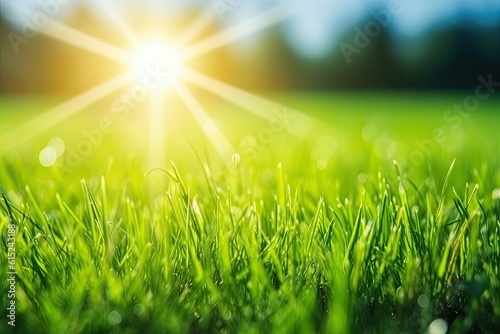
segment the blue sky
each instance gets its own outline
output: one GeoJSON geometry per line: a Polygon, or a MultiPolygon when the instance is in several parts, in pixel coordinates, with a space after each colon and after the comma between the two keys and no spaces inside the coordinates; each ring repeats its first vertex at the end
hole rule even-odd
{"type": "MultiPolygon", "coordinates": [[[[295,51],[305,57],[314,59],[325,55],[342,42],[342,37],[356,26],[363,29],[362,22],[373,19],[372,13],[387,9],[390,1],[376,0],[309,0],[305,6],[303,0],[142,0],[106,0],[112,4],[125,16],[132,14],[134,6],[146,7],[156,11],[161,10],[177,11],[196,6],[202,10],[206,8],[216,11],[216,6],[230,8],[223,15],[223,19],[219,18],[221,24],[229,26],[251,17],[255,13],[264,10],[281,2],[287,2],[290,6],[299,5],[303,6],[300,13],[279,24],[280,28],[286,40],[295,51]]],[[[395,15],[391,15],[390,23],[387,27],[395,39],[403,37],[417,40],[425,38],[427,33],[440,27],[456,24],[465,24],[485,27],[500,24],[500,0],[393,0],[399,3],[400,11],[395,15]]],[[[29,17],[31,11],[40,10],[40,3],[55,1],[65,2],[57,12],[59,20],[64,21],[78,5],[85,3],[98,10],[96,5],[91,3],[98,0],[7,0],[3,2],[2,15],[14,26],[22,24],[23,18],[29,17]],[[20,8],[17,4],[26,4],[26,9],[20,8]]],[[[256,43],[264,31],[247,40],[256,43]]]]}

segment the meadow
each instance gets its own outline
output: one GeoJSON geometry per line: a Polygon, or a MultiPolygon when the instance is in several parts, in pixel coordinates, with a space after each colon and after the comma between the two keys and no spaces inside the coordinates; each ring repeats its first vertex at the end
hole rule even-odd
{"type": "MultiPolygon", "coordinates": [[[[235,154],[223,160],[205,133],[174,102],[169,110],[161,156],[148,165],[152,153],[145,110],[137,109],[126,119],[115,122],[77,162],[68,160],[70,152],[78,154],[78,143],[100,124],[110,105],[91,107],[24,142],[15,133],[2,137],[0,160],[0,228],[2,232],[1,274],[1,333],[432,333],[494,333],[500,326],[500,131],[499,99],[495,95],[470,112],[452,113],[453,105],[462,102],[468,93],[345,92],[332,94],[324,93],[277,94],[271,97],[282,107],[278,119],[262,120],[236,106],[205,99],[210,116],[235,148],[235,154]],[[41,166],[38,154],[55,135],[65,140],[66,153],[51,167],[41,166]],[[9,240],[15,235],[15,298],[9,298],[9,240]],[[15,299],[15,327],[8,325],[4,312],[15,299]]],[[[2,98],[0,131],[16,128],[53,103],[45,99],[2,98]]]]}

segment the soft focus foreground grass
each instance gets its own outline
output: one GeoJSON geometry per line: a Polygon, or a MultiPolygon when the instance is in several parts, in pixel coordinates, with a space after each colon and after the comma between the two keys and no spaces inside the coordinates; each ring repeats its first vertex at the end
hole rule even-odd
{"type": "MultiPolygon", "coordinates": [[[[157,332],[325,332],[329,333],[366,332],[439,332],[445,319],[449,332],[462,333],[474,331],[492,332],[500,326],[500,195],[500,153],[498,101],[486,101],[476,113],[451,123],[443,118],[444,111],[463,96],[384,96],[366,94],[349,96],[301,95],[278,97],[296,109],[302,110],[319,120],[304,138],[296,138],[285,131],[276,133],[273,139],[225,167],[207,143],[198,147],[195,128],[187,136],[194,149],[178,140],[168,146],[167,158],[174,161],[146,175],[147,140],[141,141],[138,119],[122,124],[75,169],[63,174],[58,164],[48,169],[39,165],[38,152],[54,134],[64,138],[68,148],[80,139],[80,128],[91,127],[97,113],[66,122],[65,126],[1,156],[0,190],[9,201],[0,200],[0,226],[3,232],[11,220],[17,225],[17,306],[16,331],[22,333],[114,332],[118,333],[157,332]],[[429,142],[435,128],[442,128],[447,137],[443,143],[429,142]],[[420,150],[424,161],[410,160],[420,150]]],[[[242,133],[256,138],[266,124],[227,106],[221,106],[213,116],[237,148],[242,133]]],[[[6,273],[7,251],[1,252],[2,276],[6,273]]],[[[1,115],[16,124],[22,104],[18,104],[16,116],[1,115]]],[[[2,309],[7,308],[7,293],[2,293],[2,309]]],[[[0,289],[6,292],[8,283],[2,279],[0,289]]],[[[16,111],[16,102],[9,101],[9,110],[16,111]]],[[[2,330],[10,330],[2,318],[2,330]]]]}

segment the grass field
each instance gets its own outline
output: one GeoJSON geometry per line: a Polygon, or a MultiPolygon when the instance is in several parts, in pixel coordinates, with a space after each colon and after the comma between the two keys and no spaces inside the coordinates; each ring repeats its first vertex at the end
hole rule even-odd
{"type": "MultiPolygon", "coordinates": [[[[483,102],[477,110],[466,115],[446,112],[456,103],[461,103],[468,93],[439,94],[423,93],[296,94],[272,96],[286,109],[300,110],[311,118],[306,119],[293,114],[277,127],[231,105],[207,102],[207,110],[238,153],[227,161],[220,157],[193,122],[181,112],[168,112],[164,165],[145,164],[150,157],[147,122],[141,109],[116,126],[80,161],[66,170],[67,156],[84,137],[81,131],[95,129],[107,107],[92,107],[22,144],[15,134],[2,139],[0,163],[0,227],[2,231],[1,278],[9,277],[9,237],[15,234],[15,327],[7,325],[8,318],[2,317],[0,332],[35,333],[392,333],[494,333],[500,326],[500,118],[498,97],[483,102]],[[51,137],[63,137],[67,151],[51,168],[41,166],[38,155],[51,137]],[[272,136],[262,135],[270,128],[272,136]]],[[[39,110],[52,105],[52,100],[1,99],[1,132],[22,124],[39,110]]],[[[0,281],[2,316],[9,306],[9,280],[0,281]]]]}

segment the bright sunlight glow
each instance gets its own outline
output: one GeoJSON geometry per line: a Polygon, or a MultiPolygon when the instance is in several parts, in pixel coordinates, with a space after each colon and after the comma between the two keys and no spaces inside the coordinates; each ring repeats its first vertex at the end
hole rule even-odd
{"type": "MultiPolygon", "coordinates": [[[[150,152],[152,164],[156,166],[165,165],[163,160],[166,122],[164,116],[166,109],[164,97],[166,93],[165,88],[172,89],[183,101],[196,119],[206,135],[210,138],[221,157],[227,157],[229,153],[233,155],[235,151],[217,125],[191,92],[182,83],[190,72],[185,66],[190,59],[196,58],[279,22],[289,17],[291,13],[280,6],[276,6],[221,32],[196,41],[196,37],[211,24],[216,17],[213,12],[208,10],[200,15],[175,41],[157,35],[142,39],[122,16],[102,4],[115,27],[132,43],[134,49],[123,49],[66,25],[52,20],[41,31],[44,35],[125,65],[127,68],[125,72],[94,87],[64,102],[21,126],[9,131],[25,141],[30,139],[88,106],[119,90],[124,89],[135,81],[134,88],[128,88],[129,94],[123,94],[121,98],[129,100],[126,107],[132,107],[147,98],[151,99],[150,126],[150,152]]],[[[269,103],[263,103],[261,99],[249,98],[250,94],[243,94],[236,88],[208,78],[202,75],[195,75],[191,73],[189,81],[212,93],[227,98],[223,92],[238,93],[229,100],[239,105],[246,105],[245,109],[258,110],[257,115],[264,117],[260,107],[253,108],[246,104],[254,105],[258,100],[260,105],[264,105],[266,110],[269,103]]],[[[57,147],[50,144],[40,152],[39,159],[41,164],[48,167],[53,165],[64,149],[64,143],[57,143],[57,147]]]]}
{"type": "Polygon", "coordinates": [[[175,80],[179,75],[182,68],[182,58],[179,51],[165,43],[160,41],[155,41],[140,45],[136,50],[132,58],[131,66],[139,81],[143,80],[145,76],[152,75],[170,81],[175,80]]]}

